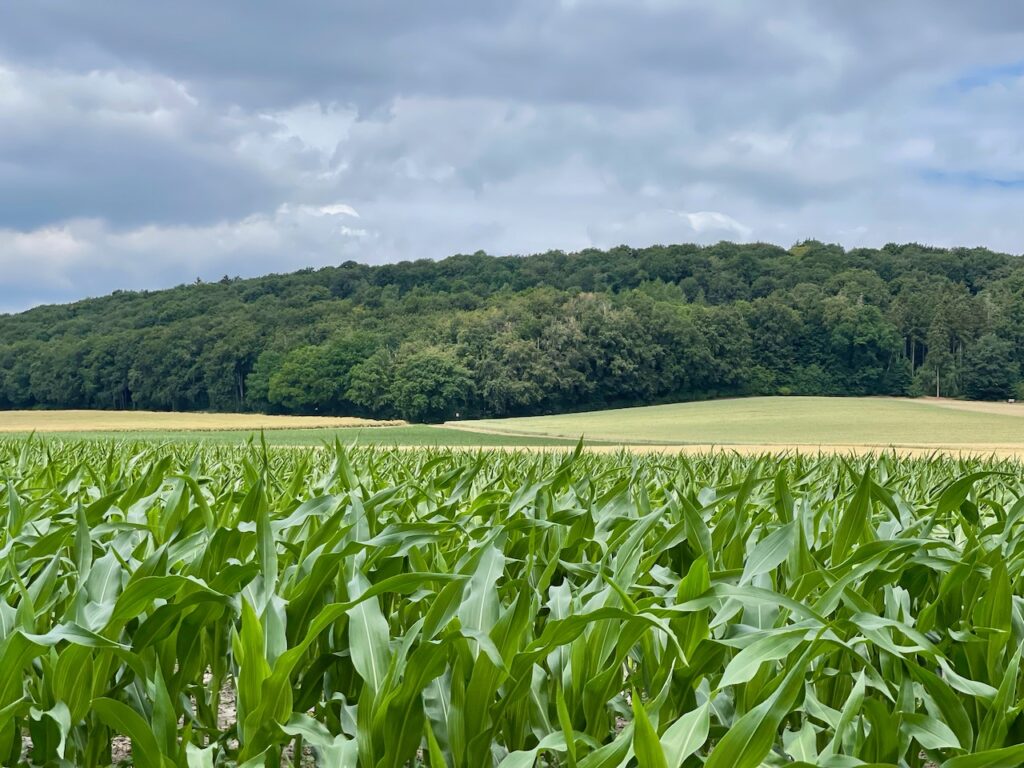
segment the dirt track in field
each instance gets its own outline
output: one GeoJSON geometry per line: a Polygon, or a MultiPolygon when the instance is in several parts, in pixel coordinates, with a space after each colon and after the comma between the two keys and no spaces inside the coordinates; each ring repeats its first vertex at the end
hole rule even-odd
{"type": "Polygon", "coordinates": [[[978,413],[987,413],[1006,416],[1024,417],[1024,403],[1020,403],[977,401],[969,401],[941,398],[928,397],[914,400],[902,400],[908,402],[931,406],[978,413]]]}

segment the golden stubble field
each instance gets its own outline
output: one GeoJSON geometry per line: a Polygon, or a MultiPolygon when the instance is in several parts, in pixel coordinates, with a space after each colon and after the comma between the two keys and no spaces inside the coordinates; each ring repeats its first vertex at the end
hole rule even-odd
{"type": "Polygon", "coordinates": [[[192,431],[307,429],[395,426],[406,423],[401,421],[382,421],[349,417],[281,416],[259,414],[162,412],[140,411],[38,410],[0,411],[0,433],[41,432],[123,432],[181,430],[192,431]]]}

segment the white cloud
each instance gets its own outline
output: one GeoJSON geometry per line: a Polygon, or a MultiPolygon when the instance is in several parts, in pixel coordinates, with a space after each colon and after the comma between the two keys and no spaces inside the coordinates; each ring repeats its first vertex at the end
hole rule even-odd
{"type": "Polygon", "coordinates": [[[286,138],[294,138],[328,157],[334,153],[338,145],[345,140],[358,116],[356,110],[335,104],[322,105],[316,101],[310,101],[291,108],[265,115],[282,127],[275,135],[286,138]]]}
{"type": "MultiPolygon", "coordinates": [[[[83,72],[25,67],[0,62],[0,108],[21,118],[51,120],[56,115],[72,116],[78,122],[111,119],[122,122],[134,121],[139,128],[164,131],[180,127],[180,119],[199,107],[199,103],[189,92],[185,84],[163,75],[142,73],[127,69],[92,70],[83,72]]],[[[8,123],[5,132],[12,127],[8,123]]]]}
{"type": "Polygon", "coordinates": [[[697,212],[684,212],[679,215],[687,220],[691,228],[698,234],[704,234],[717,232],[737,236],[742,239],[749,238],[753,230],[749,227],[739,222],[733,218],[723,213],[715,211],[699,211],[697,212]]]}
{"type": "Polygon", "coordinates": [[[322,215],[346,215],[359,218],[359,214],[356,210],[347,204],[337,203],[321,206],[315,210],[322,215]]]}

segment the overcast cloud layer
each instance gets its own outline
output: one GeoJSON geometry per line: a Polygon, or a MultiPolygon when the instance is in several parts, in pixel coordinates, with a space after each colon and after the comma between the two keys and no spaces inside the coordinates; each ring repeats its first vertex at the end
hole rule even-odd
{"type": "Polygon", "coordinates": [[[1024,251],[1024,4],[1006,0],[978,6],[950,0],[910,0],[899,3],[744,2],[647,0],[424,0],[269,3],[193,0],[164,3],[13,0],[0,13],[0,312],[105,293],[118,288],[159,288],[190,281],[356,261],[375,263],[483,250],[499,254],[660,243],[764,240],[787,246],[808,236],[851,246],[910,241],[1024,251]]]}

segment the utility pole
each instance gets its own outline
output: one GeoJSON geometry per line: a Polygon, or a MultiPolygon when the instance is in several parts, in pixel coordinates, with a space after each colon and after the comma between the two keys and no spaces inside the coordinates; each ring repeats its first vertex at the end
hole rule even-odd
{"type": "Polygon", "coordinates": [[[936,398],[940,398],[940,386],[939,369],[940,368],[936,367],[936,398]]]}

